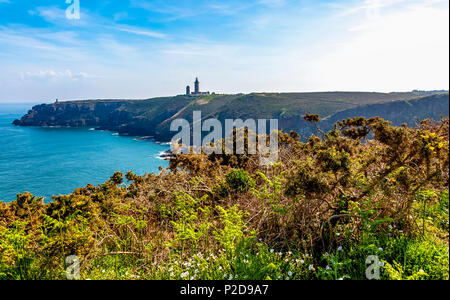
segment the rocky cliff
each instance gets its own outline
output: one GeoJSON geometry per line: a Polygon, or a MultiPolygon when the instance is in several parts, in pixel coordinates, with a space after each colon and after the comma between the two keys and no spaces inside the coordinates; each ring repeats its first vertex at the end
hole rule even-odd
{"type": "Polygon", "coordinates": [[[149,99],[145,100],[96,100],[63,102],[51,104],[44,104],[33,107],[28,113],[19,120],[15,120],[14,124],[20,126],[61,126],[80,127],[87,126],[105,130],[116,131],[123,135],[152,136],[161,141],[169,141],[173,135],[170,131],[170,124],[173,119],[182,118],[192,122],[192,111],[201,111],[203,119],[214,117],[222,121],[226,119],[240,119],[278,118],[282,131],[294,130],[307,137],[315,131],[302,117],[305,113],[318,114],[323,118],[321,125],[324,129],[330,129],[335,122],[346,118],[359,116],[370,117],[379,116],[398,125],[405,123],[414,126],[416,121],[428,118],[437,119],[449,116],[449,93],[420,97],[415,93],[335,93],[294,93],[276,94],[270,93],[242,95],[212,95],[204,97],[181,96],[149,99]]]}

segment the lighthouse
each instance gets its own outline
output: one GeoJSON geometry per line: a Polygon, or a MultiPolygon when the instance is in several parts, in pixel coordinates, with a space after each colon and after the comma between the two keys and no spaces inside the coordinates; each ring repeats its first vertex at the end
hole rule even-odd
{"type": "Polygon", "coordinates": [[[198,79],[199,78],[196,78],[195,85],[195,94],[200,94],[200,83],[198,79]]]}
{"type": "Polygon", "coordinates": [[[198,78],[197,77],[194,83],[194,89],[192,92],[190,86],[187,86],[186,89],[186,95],[200,96],[205,95],[210,95],[210,92],[201,92],[200,89],[200,83],[198,78]]]}

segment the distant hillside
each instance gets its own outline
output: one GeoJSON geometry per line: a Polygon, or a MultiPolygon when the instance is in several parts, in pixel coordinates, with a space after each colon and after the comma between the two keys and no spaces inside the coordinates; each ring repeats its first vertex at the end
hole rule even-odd
{"type": "Polygon", "coordinates": [[[282,130],[295,130],[305,136],[314,132],[310,125],[303,120],[302,116],[308,113],[318,114],[324,119],[323,126],[328,126],[337,120],[354,116],[380,116],[395,123],[414,123],[414,119],[435,118],[442,116],[448,116],[448,94],[440,94],[423,97],[419,97],[417,92],[405,93],[330,92],[324,93],[263,93],[228,95],[211,95],[202,97],[184,96],[167,97],[142,100],[96,100],[63,102],[36,106],[19,120],[14,121],[14,125],[25,126],[67,126],[76,127],[87,126],[107,130],[116,131],[121,134],[141,136],[152,136],[161,141],[169,141],[173,135],[169,130],[170,124],[173,119],[182,118],[192,121],[192,111],[201,111],[203,119],[215,117],[222,121],[226,119],[247,119],[276,118],[280,120],[280,126],[282,130]]]}
{"type": "Polygon", "coordinates": [[[348,118],[356,116],[362,116],[367,118],[371,117],[375,114],[384,119],[391,121],[394,126],[399,126],[404,123],[406,123],[410,126],[414,126],[419,121],[429,118],[438,119],[449,115],[449,94],[442,94],[409,100],[397,101],[388,103],[367,105],[343,111],[335,114],[326,120],[333,125],[336,122],[348,118]]]}
{"type": "MultiPolygon", "coordinates": [[[[386,120],[391,121],[393,126],[399,126],[405,123],[412,127],[416,127],[421,120],[428,119],[433,119],[438,120],[449,115],[449,93],[445,94],[440,94],[408,100],[404,100],[375,104],[365,105],[339,112],[329,117],[324,117],[320,125],[324,130],[331,130],[335,123],[342,120],[361,116],[367,118],[378,116],[386,120]]],[[[308,135],[315,131],[315,128],[309,127],[305,127],[298,131],[304,135],[308,135]]],[[[293,128],[300,128],[298,126],[293,128]]]]}

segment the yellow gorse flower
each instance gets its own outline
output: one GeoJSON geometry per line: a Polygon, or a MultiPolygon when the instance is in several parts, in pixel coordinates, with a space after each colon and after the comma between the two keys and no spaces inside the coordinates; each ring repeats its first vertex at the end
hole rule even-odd
{"type": "Polygon", "coordinates": [[[332,154],[333,157],[337,155],[336,148],[334,145],[332,148],[333,151],[332,154]]]}

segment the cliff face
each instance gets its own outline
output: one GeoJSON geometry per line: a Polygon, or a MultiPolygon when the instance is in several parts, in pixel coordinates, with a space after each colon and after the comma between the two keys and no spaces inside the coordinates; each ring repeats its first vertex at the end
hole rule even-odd
{"type": "Polygon", "coordinates": [[[107,130],[116,131],[122,134],[141,136],[152,136],[161,141],[169,141],[174,133],[170,132],[170,124],[173,119],[182,118],[192,122],[192,111],[202,111],[202,119],[217,118],[222,122],[226,119],[273,118],[279,119],[280,129],[285,131],[294,130],[306,137],[315,132],[315,128],[301,118],[305,113],[319,114],[323,119],[320,125],[323,129],[331,129],[334,123],[346,118],[363,116],[368,118],[378,116],[390,121],[396,126],[406,122],[411,126],[415,125],[416,121],[429,118],[438,119],[449,116],[449,93],[427,96],[418,98],[416,94],[412,93],[379,94],[375,93],[318,93],[296,94],[261,94],[239,95],[219,95],[203,97],[182,96],[150,99],[146,100],[100,100],[65,102],[36,106],[19,120],[15,120],[14,124],[20,126],[61,126],[80,127],[87,126],[107,130]]]}
{"type": "Polygon", "coordinates": [[[181,108],[181,104],[185,105],[185,101],[178,101],[180,104],[168,103],[164,108],[160,107],[162,100],[156,99],[153,101],[126,101],[128,100],[106,101],[97,100],[89,101],[85,101],[63,102],[51,104],[44,104],[33,107],[30,111],[19,120],[15,120],[13,124],[19,126],[38,126],[47,127],[51,126],[72,127],[96,127],[97,129],[115,131],[125,135],[137,135],[154,136],[164,141],[168,138],[159,134],[158,125],[181,108]]]}
{"type": "Polygon", "coordinates": [[[130,116],[117,109],[124,103],[122,102],[100,102],[96,103],[82,102],[68,102],[66,103],[44,104],[33,107],[28,113],[19,120],[14,121],[14,125],[27,126],[68,126],[73,127],[92,126],[117,125],[123,122],[129,122],[130,116]]]}

